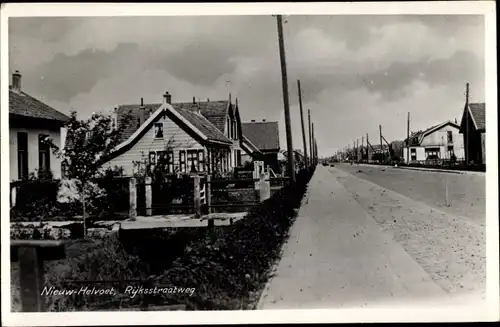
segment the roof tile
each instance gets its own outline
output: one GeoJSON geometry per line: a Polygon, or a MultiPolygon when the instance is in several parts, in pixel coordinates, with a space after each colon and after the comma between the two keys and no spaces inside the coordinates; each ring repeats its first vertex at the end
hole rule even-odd
{"type": "Polygon", "coordinates": [[[9,113],[10,115],[49,120],[56,121],[63,123],[69,120],[69,117],[26,93],[21,91],[15,91],[10,86],[9,93],[9,113]]]}
{"type": "Polygon", "coordinates": [[[251,122],[249,123],[242,123],[242,129],[243,135],[249,139],[259,150],[279,150],[280,147],[279,142],[279,129],[278,122],[251,122]]]}
{"type": "Polygon", "coordinates": [[[485,122],[485,103],[470,103],[469,106],[471,112],[474,119],[476,123],[478,131],[479,130],[484,130],[486,129],[485,122]]]}

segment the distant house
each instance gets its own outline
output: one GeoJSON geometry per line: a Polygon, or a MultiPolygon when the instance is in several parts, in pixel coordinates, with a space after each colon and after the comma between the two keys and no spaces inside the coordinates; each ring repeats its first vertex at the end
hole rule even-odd
{"type": "Polygon", "coordinates": [[[12,84],[9,88],[9,137],[10,159],[10,177],[11,181],[20,180],[25,178],[31,173],[36,171],[51,171],[54,178],[61,178],[61,161],[51,150],[49,146],[44,140],[49,138],[59,147],[61,147],[61,129],[69,117],[46,104],[22,91],[21,86],[21,74],[17,70],[12,76],[12,84]]]}
{"type": "MultiPolygon", "coordinates": [[[[444,159],[449,160],[454,158],[458,160],[463,160],[464,156],[464,148],[463,139],[459,135],[460,126],[450,121],[446,121],[437,125],[435,125],[423,131],[419,131],[411,134],[410,138],[405,140],[405,144],[409,144],[409,149],[410,155],[409,162],[417,161],[434,160],[444,159]]],[[[404,161],[408,163],[408,146],[405,146],[403,153],[404,161]]]]}
{"type": "Polygon", "coordinates": [[[465,159],[467,163],[472,163],[485,164],[486,162],[485,139],[486,135],[485,112],[485,103],[466,103],[463,114],[460,126],[460,133],[463,134],[463,140],[465,151],[465,159]]]}
{"type": "Polygon", "coordinates": [[[279,139],[279,131],[278,122],[267,122],[264,120],[260,122],[256,122],[253,120],[250,122],[242,123],[242,131],[244,136],[253,146],[259,150],[259,153],[244,153],[248,156],[252,156],[253,160],[257,160],[264,161],[265,167],[270,166],[271,169],[277,173],[281,171],[278,156],[280,150],[279,139]]]}
{"type": "MultiPolygon", "coordinates": [[[[386,157],[390,156],[388,154],[390,153],[388,145],[383,143],[382,148],[380,144],[371,144],[370,142],[370,146],[361,147],[360,153],[360,157],[369,160],[379,160],[381,159],[383,153],[386,157]]],[[[356,158],[356,156],[355,152],[350,156],[356,158]]]]}
{"type": "Polygon", "coordinates": [[[232,104],[230,100],[226,101],[189,102],[177,103],[171,103],[171,96],[167,91],[162,103],[152,104],[122,105],[116,109],[116,118],[117,124],[122,124],[128,116],[129,122],[122,135],[122,143],[117,146],[106,163],[106,167],[122,167],[125,175],[132,175],[139,169],[138,162],[145,164],[149,169],[159,164],[165,164],[164,170],[170,173],[212,173],[216,171],[229,172],[239,164],[240,152],[241,125],[237,104],[232,104]]]}

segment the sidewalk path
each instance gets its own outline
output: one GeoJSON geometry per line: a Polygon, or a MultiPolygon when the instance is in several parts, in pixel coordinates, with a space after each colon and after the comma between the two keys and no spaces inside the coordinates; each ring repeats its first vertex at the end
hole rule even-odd
{"type": "Polygon", "coordinates": [[[277,266],[275,276],[270,280],[263,293],[258,309],[306,309],[362,307],[385,307],[389,305],[436,304],[448,303],[452,300],[447,290],[433,280],[431,276],[400,243],[390,230],[384,229],[356,200],[336,178],[347,174],[335,168],[323,168],[319,167],[310,182],[309,189],[296,221],[291,230],[288,242],[284,245],[282,258],[277,266]]]}

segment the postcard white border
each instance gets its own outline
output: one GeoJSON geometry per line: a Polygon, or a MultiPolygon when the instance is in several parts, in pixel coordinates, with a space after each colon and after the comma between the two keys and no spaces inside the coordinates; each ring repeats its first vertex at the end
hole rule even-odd
{"type": "MultiPolygon", "coordinates": [[[[412,322],[495,321],[499,319],[499,298],[498,173],[496,54],[496,24],[495,5],[493,1],[446,1],[440,2],[306,3],[253,3],[219,4],[85,4],[78,3],[66,4],[2,4],[0,29],[2,42],[1,53],[1,134],[1,180],[2,240],[10,239],[9,222],[4,218],[9,216],[9,190],[6,181],[10,180],[9,167],[8,112],[8,34],[7,17],[45,16],[157,16],[180,15],[268,15],[280,13],[286,15],[335,15],[364,14],[368,15],[421,14],[476,14],[485,15],[486,59],[486,78],[487,156],[486,186],[487,190],[487,217],[486,222],[487,244],[487,307],[448,307],[444,308],[404,307],[381,309],[354,309],[263,311],[165,312],[86,312],[64,313],[10,313],[10,262],[4,259],[2,266],[2,302],[3,324],[11,326],[106,325],[155,324],[246,323],[351,322],[412,322]]],[[[4,240],[1,247],[3,259],[10,257],[9,245],[4,240]]]]}

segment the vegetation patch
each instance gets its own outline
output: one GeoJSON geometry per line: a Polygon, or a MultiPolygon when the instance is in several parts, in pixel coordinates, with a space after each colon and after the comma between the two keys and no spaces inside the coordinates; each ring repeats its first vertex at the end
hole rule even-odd
{"type": "Polygon", "coordinates": [[[115,236],[107,236],[100,240],[89,240],[75,243],[69,247],[67,259],[46,264],[46,286],[58,288],[94,287],[89,281],[109,281],[100,283],[99,287],[114,287],[117,295],[79,295],[46,297],[48,310],[56,311],[106,310],[133,307],[138,309],[153,305],[185,304],[187,310],[253,309],[256,304],[274,263],[280,256],[281,248],[288,235],[289,228],[293,223],[309,180],[314,171],[301,171],[297,176],[296,187],[287,186],[278,191],[267,200],[252,209],[246,218],[233,225],[222,227],[176,230],[152,231],[130,235],[121,230],[119,239],[115,236]],[[133,297],[123,291],[128,286],[141,286],[145,288],[181,287],[195,289],[193,293],[138,294],[133,297]]]}

